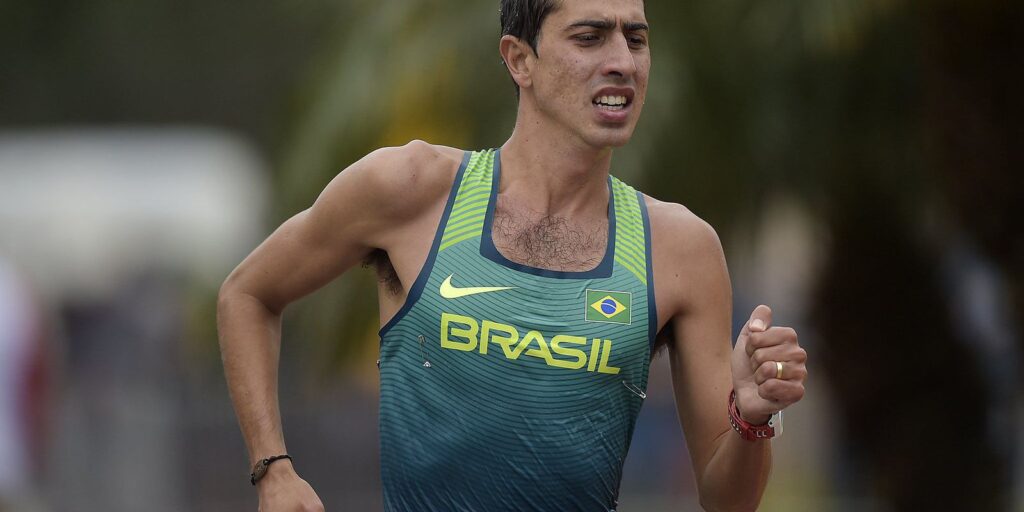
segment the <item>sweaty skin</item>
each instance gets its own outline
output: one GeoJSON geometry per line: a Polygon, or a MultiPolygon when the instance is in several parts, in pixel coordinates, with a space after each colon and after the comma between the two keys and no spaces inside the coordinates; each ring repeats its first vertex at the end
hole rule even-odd
{"type": "MultiPolygon", "coordinates": [[[[386,251],[399,281],[396,294],[383,282],[378,293],[382,326],[400,309],[426,258],[463,154],[462,150],[414,141],[404,146],[374,151],[337,175],[311,206],[282,224],[233,271],[221,288],[218,304],[218,326],[226,378],[252,462],[286,451],[277,398],[277,375],[281,312],[290,303],[323,286],[377,250],[386,251]]],[[[753,311],[734,348],[730,339],[731,287],[721,244],[713,228],[684,207],[645,196],[651,223],[652,256],[659,331],[670,323],[674,336],[667,342],[677,407],[697,479],[701,505],[708,510],[754,510],[760,502],[771,466],[770,441],[747,442],[731,430],[726,416],[728,392],[735,388],[740,415],[755,425],[803,398],[806,355],[792,329],[772,326],[771,309],[761,305],[753,311]],[[775,361],[785,361],[784,377],[777,380],[775,361]]],[[[643,106],[651,62],[642,0],[565,0],[543,23],[536,53],[517,37],[503,36],[499,51],[521,92],[515,129],[502,148],[498,202],[546,218],[569,218],[581,232],[600,232],[607,223],[607,181],[613,148],[624,145],[630,138],[643,106]],[[625,96],[625,107],[600,106],[597,100],[625,96]]],[[[324,510],[313,489],[298,476],[289,460],[275,462],[257,486],[261,511],[324,510]]],[[[539,255],[518,254],[509,233],[494,230],[495,244],[509,260],[519,262],[539,255]]],[[[579,253],[579,265],[584,266],[606,250],[602,243],[579,253]]],[[[553,258],[554,270],[578,269],[572,263],[553,258]]]]}

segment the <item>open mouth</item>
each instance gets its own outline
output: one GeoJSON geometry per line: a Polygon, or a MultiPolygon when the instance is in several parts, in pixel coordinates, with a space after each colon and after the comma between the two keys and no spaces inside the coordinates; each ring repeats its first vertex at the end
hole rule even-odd
{"type": "Polygon", "coordinates": [[[595,98],[592,103],[599,108],[612,111],[623,110],[630,102],[626,96],[622,95],[603,95],[595,98]]]}

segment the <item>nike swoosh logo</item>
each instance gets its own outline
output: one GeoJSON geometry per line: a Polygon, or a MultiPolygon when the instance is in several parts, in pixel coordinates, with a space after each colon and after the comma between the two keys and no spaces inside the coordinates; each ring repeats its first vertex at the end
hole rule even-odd
{"type": "Polygon", "coordinates": [[[515,287],[456,287],[451,284],[451,280],[454,274],[452,274],[445,279],[441,284],[439,290],[441,297],[448,299],[453,299],[478,294],[512,289],[515,287]]]}

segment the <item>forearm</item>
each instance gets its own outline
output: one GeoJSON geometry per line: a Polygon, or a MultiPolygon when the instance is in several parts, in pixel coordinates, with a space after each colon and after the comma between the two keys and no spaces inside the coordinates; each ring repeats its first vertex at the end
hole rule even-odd
{"type": "Polygon", "coordinates": [[[766,486],[771,468],[771,442],[767,440],[746,441],[735,432],[729,429],[716,439],[717,446],[698,483],[701,506],[709,512],[730,511],[752,511],[757,509],[766,486]]]}
{"type": "Polygon", "coordinates": [[[222,291],[218,301],[218,326],[221,354],[229,391],[245,442],[247,446],[251,463],[268,456],[286,453],[279,411],[277,391],[281,316],[269,310],[261,301],[250,295],[227,289],[222,291]]]}

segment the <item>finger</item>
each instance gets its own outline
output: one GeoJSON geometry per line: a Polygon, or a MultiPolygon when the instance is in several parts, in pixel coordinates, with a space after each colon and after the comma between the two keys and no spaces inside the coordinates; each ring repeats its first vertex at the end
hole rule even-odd
{"type": "Polygon", "coordinates": [[[800,363],[777,361],[766,361],[757,368],[754,372],[755,383],[759,385],[764,383],[771,379],[777,379],[800,382],[802,383],[806,381],[807,373],[806,366],[800,363]],[[781,378],[779,375],[779,365],[781,362],[781,378]]]}
{"type": "Polygon", "coordinates": [[[793,381],[774,379],[770,379],[762,384],[758,385],[757,389],[759,397],[771,403],[780,410],[798,401],[803,398],[805,391],[803,384],[799,382],[793,381]]]}
{"type": "Polygon", "coordinates": [[[798,346],[788,344],[771,346],[754,350],[750,357],[750,367],[752,372],[756,372],[764,363],[769,362],[780,361],[788,363],[797,363],[802,364],[806,362],[806,351],[802,348],[798,346]]]}
{"type": "Polygon", "coordinates": [[[758,305],[752,312],[748,320],[741,329],[737,342],[746,341],[753,334],[759,333],[767,330],[771,323],[772,311],[767,305],[758,305]]]}
{"type": "Polygon", "coordinates": [[[764,332],[755,332],[750,334],[747,340],[746,349],[748,355],[752,355],[755,350],[778,345],[787,344],[798,345],[798,336],[795,330],[789,327],[772,327],[764,332]]]}
{"type": "Polygon", "coordinates": [[[772,317],[772,311],[767,305],[758,305],[753,311],[745,327],[748,333],[753,332],[762,332],[768,329],[771,323],[772,317]]]}

